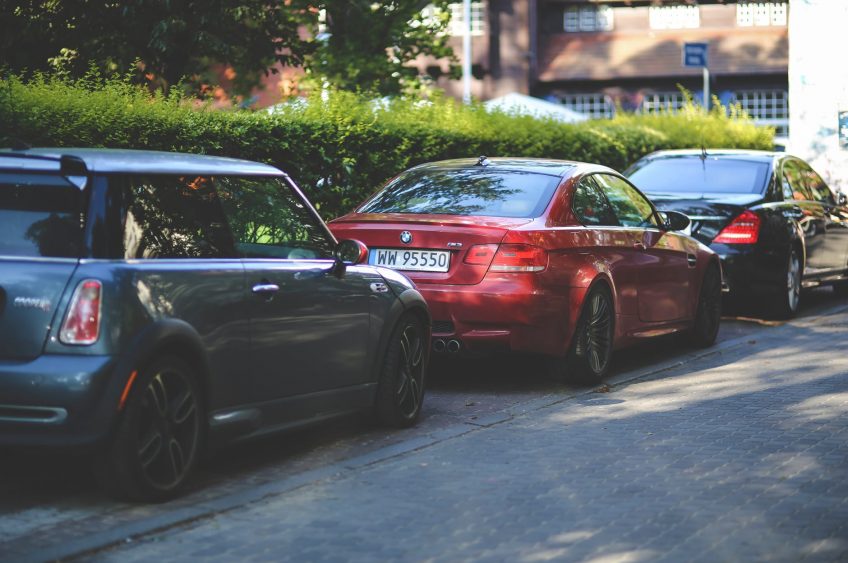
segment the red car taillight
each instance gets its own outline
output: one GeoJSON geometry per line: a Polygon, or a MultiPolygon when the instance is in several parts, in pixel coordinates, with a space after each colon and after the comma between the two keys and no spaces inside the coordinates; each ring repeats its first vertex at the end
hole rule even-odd
{"type": "Polygon", "coordinates": [[[548,253],[543,249],[535,246],[522,244],[501,244],[498,248],[490,267],[488,271],[497,272],[538,272],[542,271],[547,267],[548,259],[548,253]]]}
{"type": "Polygon", "coordinates": [[[498,248],[498,244],[483,244],[481,245],[475,245],[469,248],[464,261],[465,264],[474,265],[481,265],[488,266],[491,262],[498,248]]]}
{"type": "Polygon", "coordinates": [[[80,282],[75,291],[69,308],[59,334],[60,341],[65,344],[82,345],[94,344],[99,339],[101,312],[101,295],[102,285],[100,281],[89,279],[80,282]]]}
{"type": "Polygon", "coordinates": [[[761,220],[757,214],[749,210],[746,210],[725,227],[713,241],[717,243],[732,244],[755,244],[758,240],[761,220]]]}

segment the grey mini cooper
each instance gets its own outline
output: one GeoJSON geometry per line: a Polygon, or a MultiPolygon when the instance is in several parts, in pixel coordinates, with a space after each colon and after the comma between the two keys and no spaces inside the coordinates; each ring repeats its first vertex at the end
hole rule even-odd
{"type": "Polygon", "coordinates": [[[106,488],[124,498],[158,501],[173,497],[185,483],[206,447],[241,440],[359,409],[373,409],[381,422],[399,427],[414,424],[421,410],[430,336],[430,315],[423,299],[406,276],[363,264],[368,250],[359,241],[337,241],[288,175],[271,166],[233,159],[160,152],[89,149],[0,150],[0,446],[92,447],[106,488]]]}

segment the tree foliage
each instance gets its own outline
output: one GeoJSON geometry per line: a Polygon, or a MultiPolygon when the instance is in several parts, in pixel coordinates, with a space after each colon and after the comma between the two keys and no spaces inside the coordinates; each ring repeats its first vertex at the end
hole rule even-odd
{"type": "Polygon", "coordinates": [[[298,26],[316,17],[314,13],[293,7],[282,1],[243,0],[0,0],[0,64],[15,72],[56,69],[71,76],[82,76],[92,63],[103,71],[122,74],[135,67],[139,79],[166,90],[183,79],[191,86],[213,81],[209,73],[224,64],[235,69],[234,88],[243,94],[258,82],[261,73],[269,71],[275,63],[300,64],[311,46],[298,35],[298,26]]]}
{"type": "MultiPolygon", "coordinates": [[[[307,59],[307,70],[321,80],[325,80],[336,89],[361,92],[376,95],[393,95],[417,89],[427,81],[417,68],[409,64],[419,57],[448,58],[453,64],[456,60],[445,31],[450,19],[449,0],[392,0],[380,2],[369,0],[323,0],[309,3],[324,11],[325,18],[316,34],[316,51],[307,59]]],[[[453,74],[456,70],[452,63],[453,74]]]]}

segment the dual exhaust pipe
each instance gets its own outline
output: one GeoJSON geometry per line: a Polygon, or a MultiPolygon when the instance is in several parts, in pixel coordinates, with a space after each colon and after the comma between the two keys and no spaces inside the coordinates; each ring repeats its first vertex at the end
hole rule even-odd
{"type": "Polygon", "coordinates": [[[447,352],[453,354],[459,352],[461,348],[461,343],[459,340],[455,339],[446,340],[442,339],[435,339],[432,344],[432,348],[434,352],[441,353],[447,352]]]}

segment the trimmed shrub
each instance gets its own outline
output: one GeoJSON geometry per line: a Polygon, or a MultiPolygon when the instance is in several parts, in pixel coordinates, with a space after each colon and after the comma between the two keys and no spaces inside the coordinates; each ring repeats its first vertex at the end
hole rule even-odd
{"type": "Polygon", "coordinates": [[[487,113],[480,104],[464,106],[450,99],[369,101],[341,92],[284,105],[273,113],[231,109],[220,110],[195,100],[155,94],[120,81],[105,81],[93,75],[75,82],[38,76],[25,81],[15,77],[0,81],[0,146],[8,146],[16,138],[35,146],[135,148],[222,155],[269,163],[291,173],[326,219],[346,213],[388,179],[408,167],[428,161],[481,155],[539,157],[596,162],[621,170],[644,154],[661,149],[701,147],[770,149],[774,131],[755,127],[746,117],[727,116],[722,107],[709,114],[692,104],[676,114],[623,115],[610,120],[596,120],[574,125],[500,113],[487,113]]]}

